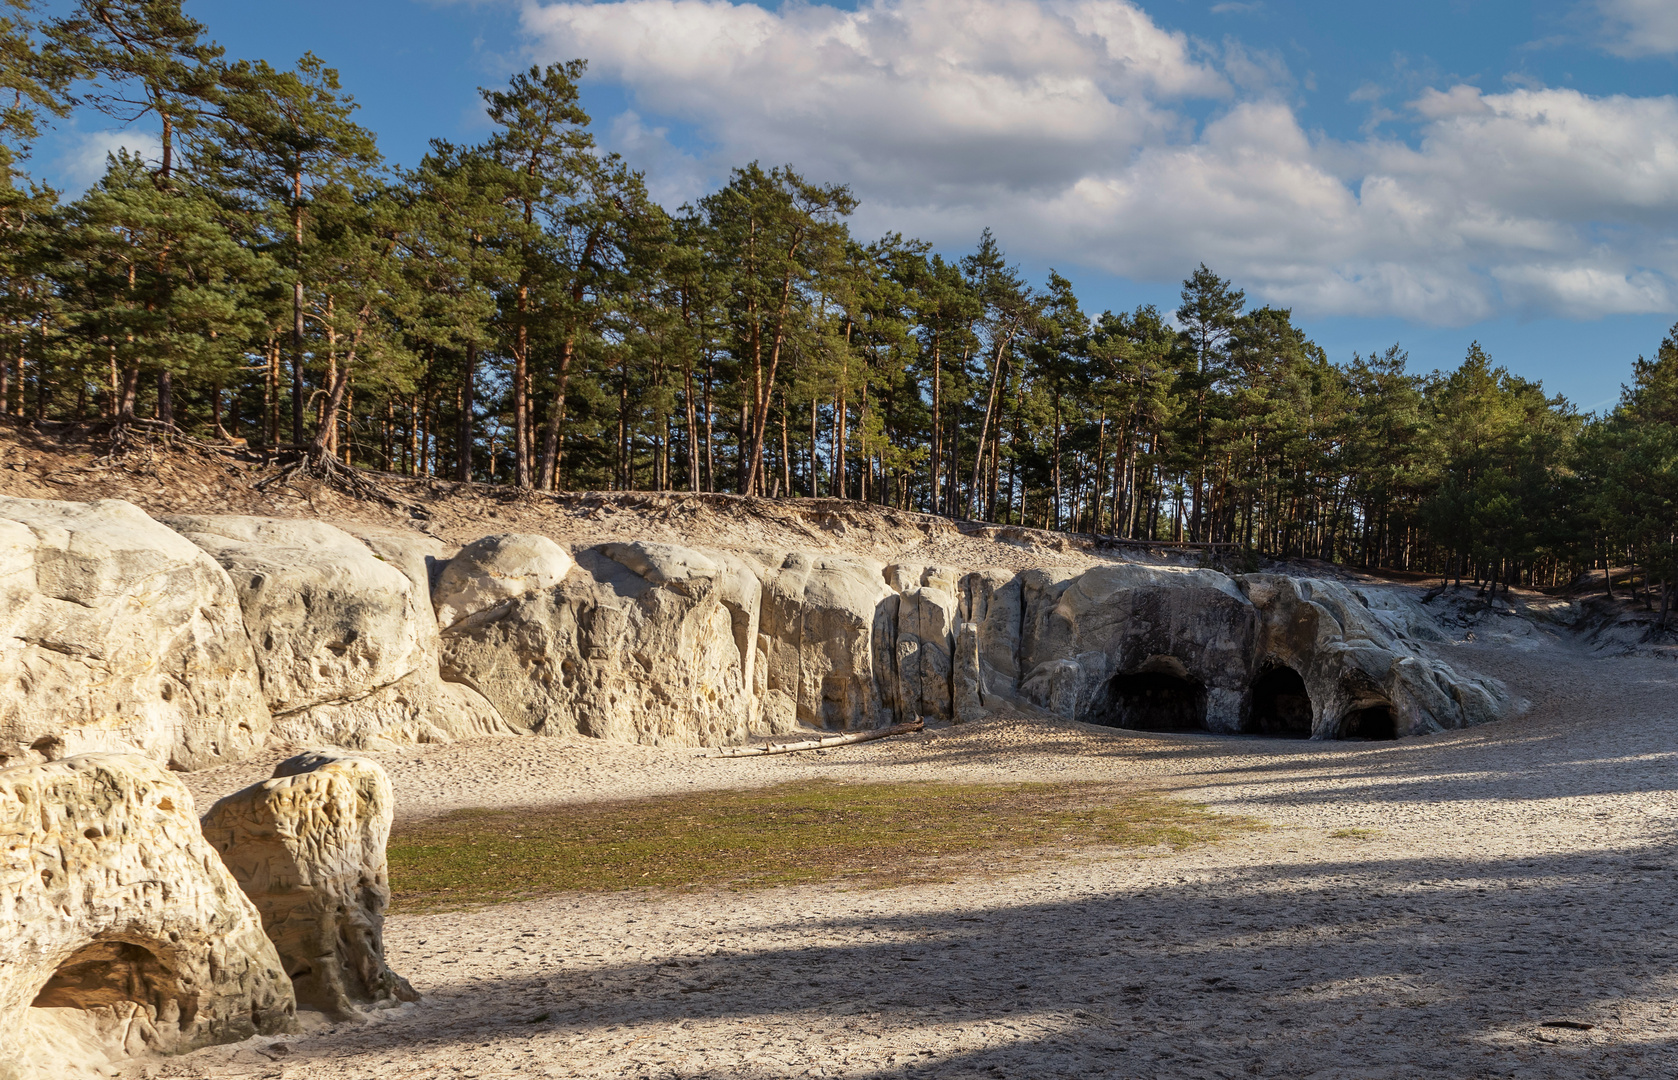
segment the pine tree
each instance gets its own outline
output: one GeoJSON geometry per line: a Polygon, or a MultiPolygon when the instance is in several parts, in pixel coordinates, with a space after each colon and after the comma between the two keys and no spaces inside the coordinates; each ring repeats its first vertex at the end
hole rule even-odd
{"type": "Polygon", "coordinates": [[[234,64],[224,75],[227,90],[219,117],[200,152],[199,169],[249,217],[259,246],[286,269],[292,291],[290,337],[292,443],[304,445],[308,345],[307,298],[332,260],[318,261],[320,242],[315,217],[322,201],[350,202],[373,188],[381,159],[372,134],[351,120],[357,106],[342,90],[337,72],[312,54],[304,54],[293,71],[277,71],[264,62],[234,64]]]}
{"type": "MultiPolygon", "coordinates": [[[[119,424],[132,422],[141,372],[178,374],[200,384],[225,385],[239,370],[244,344],[260,324],[260,308],[249,301],[249,286],[272,272],[259,256],[237,243],[219,221],[219,206],[186,183],[160,188],[145,161],[122,150],[112,157],[105,177],[68,209],[54,273],[62,293],[74,303],[72,319],[84,348],[104,353],[121,373],[113,411],[119,424]]],[[[165,395],[159,397],[157,421],[165,427],[175,427],[172,401],[165,395]]]]}
{"type": "Polygon", "coordinates": [[[72,15],[50,22],[47,32],[58,52],[73,64],[78,78],[91,85],[80,94],[82,101],[127,125],[151,115],[159,124],[160,156],[157,171],[159,184],[168,185],[174,172],[178,139],[190,135],[221,100],[220,60],[224,52],[217,44],[203,42],[206,27],[183,13],[180,0],[79,0],[72,15]]]}
{"type": "MultiPolygon", "coordinates": [[[[483,147],[484,155],[500,169],[496,184],[511,211],[506,250],[518,262],[505,310],[513,368],[511,375],[514,420],[515,484],[526,489],[533,485],[534,428],[530,403],[534,336],[542,331],[538,324],[550,314],[542,301],[565,296],[564,284],[553,280],[560,256],[554,245],[570,210],[586,197],[586,178],[593,170],[593,140],[587,129],[590,119],[579,103],[578,83],[587,63],[576,60],[516,74],[505,91],[480,89],[489,119],[499,128],[483,147]]],[[[562,420],[563,393],[553,405],[556,426],[562,420]]],[[[585,253],[571,250],[573,259],[585,253]]],[[[564,364],[568,376],[570,353],[564,364]]]]}

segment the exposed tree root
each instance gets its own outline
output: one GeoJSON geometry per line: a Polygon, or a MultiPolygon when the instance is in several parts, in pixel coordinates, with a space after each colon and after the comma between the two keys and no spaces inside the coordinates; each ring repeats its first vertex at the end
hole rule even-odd
{"type": "Polygon", "coordinates": [[[417,519],[429,519],[432,515],[425,507],[406,498],[352,466],[345,466],[332,455],[315,456],[305,452],[297,452],[279,471],[257,482],[253,487],[266,494],[272,486],[289,486],[299,480],[316,480],[352,497],[374,501],[396,510],[402,511],[417,519]]]}

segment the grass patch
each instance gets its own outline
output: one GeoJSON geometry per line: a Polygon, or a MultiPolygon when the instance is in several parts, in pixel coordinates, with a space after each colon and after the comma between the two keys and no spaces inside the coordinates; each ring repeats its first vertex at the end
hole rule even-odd
{"type": "Polygon", "coordinates": [[[537,809],[467,810],[395,828],[388,847],[394,909],[411,911],[506,901],[559,892],[712,887],[749,888],[838,880],[870,887],[950,879],[956,872],[1005,869],[1025,855],[1051,854],[1070,847],[1183,848],[1263,825],[1160,794],[1127,791],[1099,784],[838,783],[813,779],[753,790],[727,790],[537,809]]]}
{"type": "Polygon", "coordinates": [[[1329,838],[1354,840],[1374,840],[1384,838],[1385,834],[1381,830],[1354,827],[1331,830],[1328,834],[1329,838]]]}

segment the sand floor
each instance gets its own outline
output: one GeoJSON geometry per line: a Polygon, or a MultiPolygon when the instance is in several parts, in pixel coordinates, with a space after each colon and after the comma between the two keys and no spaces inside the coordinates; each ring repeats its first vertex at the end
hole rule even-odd
{"type": "MultiPolygon", "coordinates": [[[[1452,660],[1499,675],[1534,705],[1526,716],[1475,730],[1385,744],[1315,744],[1189,736],[1150,736],[1000,721],[849,748],[757,760],[719,760],[702,752],[535,739],[485,741],[384,753],[404,818],[465,806],[523,805],[776,782],[793,778],[1125,779],[1264,819],[1272,829],[1174,855],[1083,852],[1034,861],[1025,873],[972,875],[951,883],[874,891],[811,885],[742,893],[573,895],[464,912],[392,916],[386,932],[391,961],[426,997],[371,1021],[126,1067],[126,1076],[287,1078],[550,1077],[1678,1077],[1678,667],[1660,659],[1594,659],[1553,640],[1526,651],[1457,645],[1452,660]],[[1347,827],[1378,831],[1375,839],[1332,838],[1347,827]]],[[[203,800],[268,774],[256,763],[190,777],[203,800]]]]}

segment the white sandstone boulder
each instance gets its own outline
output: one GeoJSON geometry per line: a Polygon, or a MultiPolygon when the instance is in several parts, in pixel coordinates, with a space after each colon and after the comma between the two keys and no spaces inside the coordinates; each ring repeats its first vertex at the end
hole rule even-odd
{"type": "Polygon", "coordinates": [[[738,561],[668,545],[608,544],[578,552],[577,569],[556,586],[500,603],[454,623],[442,634],[443,674],[481,692],[514,729],[552,736],[578,735],[659,745],[724,745],[742,740],[751,728],[753,705],[747,665],[757,619],[755,579],[738,561]]]}
{"type": "Polygon", "coordinates": [[[486,537],[465,546],[441,568],[431,595],[438,626],[445,630],[471,616],[538,591],[558,586],[575,564],[569,553],[545,536],[525,534],[504,534],[486,537]]]}
{"type": "Polygon", "coordinates": [[[443,546],[430,538],[362,528],[366,540],[323,522],[238,516],[170,516],[163,520],[216,559],[233,579],[277,737],[302,744],[324,742],[355,748],[381,748],[405,743],[438,741],[506,731],[491,706],[468,688],[444,686],[437,671],[437,633],[430,602],[427,568],[442,559],[443,546]]]}
{"type": "Polygon", "coordinates": [[[132,755],[94,754],[0,771],[0,989],[0,1075],[56,1080],[81,1067],[145,1053],[174,1053],[291,1030],[296,1014],[292,986],[254,908],[201,834],[191,797],[184,784],[151,761],[132,755]]]}
{"type": "Polygon", "coordinates": [[[204,817],[203,833],[262,917],[262,924],[292,982],[298,1004],[319,1009],[338,1020],[353,1017],[359,1008],[417,1000],[419,995],[385,963],[382,930],[390,895],[386,855],[394,802],[390,783],[381,766],[369,759],[333,753],[307,753],[280,763],[272,778],[219,800],[204,817]]]}
{"type": "Polygon", "coordinates": [[[245,759],[263,745],[271,729],[233,583],[213,559],[132,504],[121,500],[78,503],[0,497],[0,765],[55,759],[91,751],[134,751],[178,768],[193,769],[245,759]]]}

